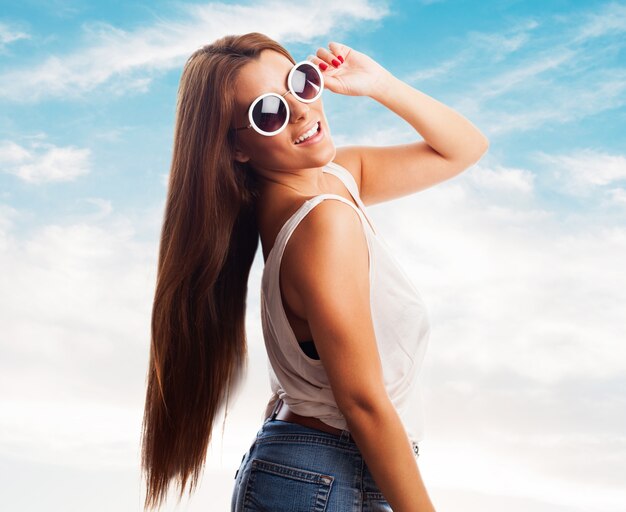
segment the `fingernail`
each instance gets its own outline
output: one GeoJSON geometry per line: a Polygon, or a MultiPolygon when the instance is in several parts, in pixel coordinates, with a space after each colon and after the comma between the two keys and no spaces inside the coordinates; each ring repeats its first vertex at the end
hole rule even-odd
{"type": "Polygon", "coordinates": [[[339,67],[340,63],[337,59],[332,59],[332,63],[335,67],[339,67]]]}
{"type": "Polygon", "coordinates": [[[326,70],[328,67],[329,66],[325,63],[321,62],[320,64],[319,62],[319,66],[322,70],[326,70]]]}
{"type": "Polygon", "coordinates": [[[344,60],[342,56],[340,55],[337,56],[337,57],[341,62],[342,64],[344,61],[344,60]]]}

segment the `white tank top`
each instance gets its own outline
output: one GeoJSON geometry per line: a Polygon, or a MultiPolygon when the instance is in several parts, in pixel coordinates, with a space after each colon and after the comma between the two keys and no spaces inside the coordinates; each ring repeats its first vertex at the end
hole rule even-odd
{"type": "Polygon", "coordinates": [[[316,196],[306,201],[283,225],[267,258],[261,280],[261,318],[264,340],[268,356],[268,367],[273,397],[266,410],[266,417],[277,399],[281,398],[295,413],[305,416],[315,416],[325,423],[336,428],[348,430],[347,424],[335,401],[322,361],[308,356],[302,349],[289,323],[282,303],[279,282],[279,267],[286,243],[299,223],[317,204],[326,199],[335,199],[350,205],[359,214],[367,240],[370,260],[369,270],[371,311],[377,344],[382,365],[386,390],[404,425],[410,440],[416,443],[423,439],[424,429],[420,372],[430,334],[429,314],[419,292],[405,273],[373,225],[360,198],[356,182],[348,169],[330,161],[323,170],[336,176],[343,182],[358,206],[340,195],[327,193],[316,196]]]}

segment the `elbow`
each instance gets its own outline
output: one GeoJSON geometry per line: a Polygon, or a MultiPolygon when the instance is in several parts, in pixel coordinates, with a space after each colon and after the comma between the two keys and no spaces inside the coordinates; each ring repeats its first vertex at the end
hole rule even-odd
{"type": "Polygon", "coordinates": [[[489,139],[480,132],[478,139],[474,145],[475,150],[473,154],[476,162],[488,151],[489,145],[489,139]]]}
{"type": "Polygon", "coordinates": [[[488,139],[485,137],[483,137],[482,148],[481,157],[488,151],[489,147],[489,139],[488,139]]]}
{"type": "Polygon", "coordinates": [[[383,396],[372,396],[367,399],[352,402],[340,408],[350,431],[354,433],[355,437],[359,433],[365,436],[367,432],[373,435],[378,432],[383,424],[397,412],[387,394],[383,396]]]}
{"type": "Polygon", "coordinates": [[[462,156],[450,161],[449,176],[450,177],[458,175],[467,170],[479,162],[486,152],[488,148],[488,142],[486,142],[484,146],[480,146],[479,150],[474,149],[471,153],[467,153],[462,156]]]}
{"type": "Polygon", "coordinates": [[[486,153],[489,147],[489,140],[480,133],[478,138],[467,143],[463,152],[453,157],[447,158],[451,163],[451,167],[453,170],[453,174],[458,174],[477,163],[486,153]]]}
{"type": "Polygon", "coordinates": [[[482,135],[482,141],[483,153],[487,151],[489,147],[489,140],[486,136],[482,135]]]}
{"type": "Polygon", "coordinates": [[[466,160],[468,167],[477,163],[487,152],[489,148],[489,140],[485,137],[481,135],[481,137],[473,146],[474,149],[471,153],[466,160]]]}
{"type": "Polygon", "coordinates": [[[385,390],[362,390],[356,393],[352,393],[337,402],[342,413],[348,422],[359,422],[360,419],[377,415],[386,407],[390,401],[388,396],[385,390]]]}

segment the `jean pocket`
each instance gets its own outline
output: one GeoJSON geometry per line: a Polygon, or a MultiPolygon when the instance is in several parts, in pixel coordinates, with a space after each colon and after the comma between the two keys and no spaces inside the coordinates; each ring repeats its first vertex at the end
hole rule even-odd
{"type": "Polygon", "coordinates": [[[251,462],[250,473],[246,486],[243,510],[249,512],[271,511],[276,512],[325,512],[334,479],[332,475],[325,474],[260,459],[255,457],[251,462]]]}

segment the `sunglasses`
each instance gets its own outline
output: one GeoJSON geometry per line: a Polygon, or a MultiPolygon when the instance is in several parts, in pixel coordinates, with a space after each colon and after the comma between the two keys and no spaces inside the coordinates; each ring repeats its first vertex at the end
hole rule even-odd
{"type": "Polygon", "coordinates": [[[282,132],[288,123],[290,115],[290,109],[284,97],[291,92],[300,102],[310,103],[316,100],[321,96],[324,86],[323,75],[317,66],[311,62],[305,60],[295,64],[290,71],[287,78],[288,91],[281,95],[277,93],[270,92],[262,94],[253,101],[248,110],[249,125],[232,129],[235,131],[252,128],[262,135],[273,136],[282,132]]]}

